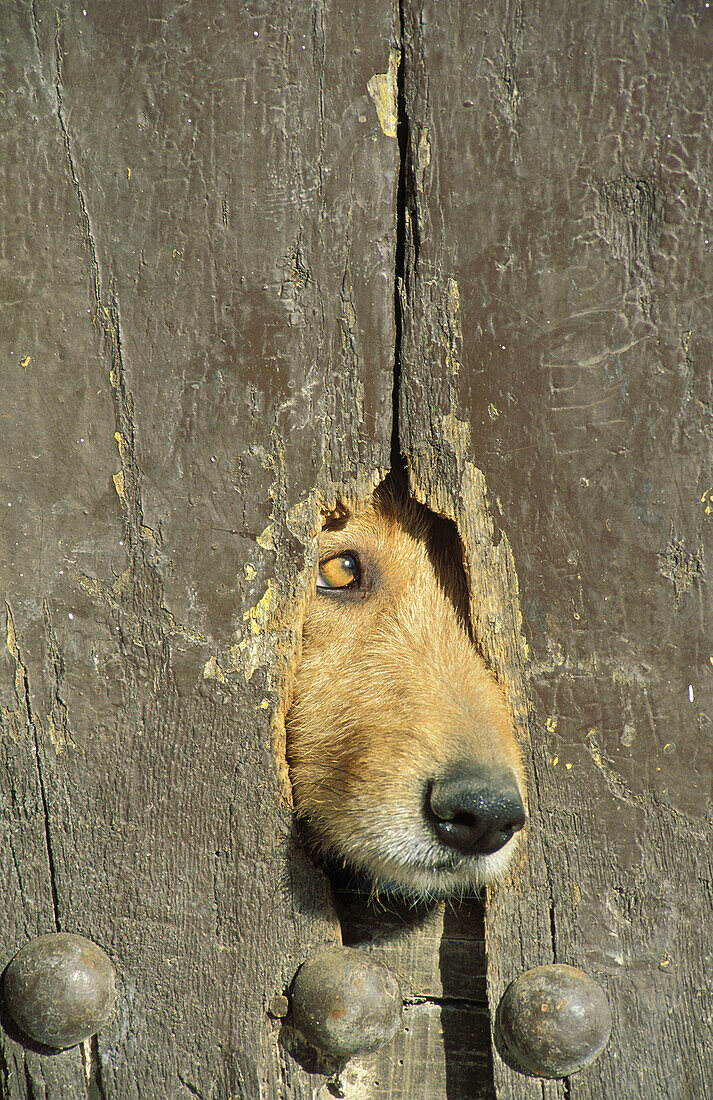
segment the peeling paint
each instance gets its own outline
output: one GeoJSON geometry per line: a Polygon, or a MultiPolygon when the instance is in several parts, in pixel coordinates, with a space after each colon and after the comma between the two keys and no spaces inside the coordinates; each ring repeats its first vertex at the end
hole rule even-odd
{"type": "Polygon", "coordinates": [[[242,671],[247,682],[251,679],[257,668],[271,663],[273,658],[273,645],[269,630],[274,609],[274,588],[272,580],[268,580],[266,591],[258,602],[243,614],[243,619],[248,625],[250,633],[237,644],[230,647],[231,666],[229,671],[242,671]]]}
{"type": "Polygon", "coordinates": [[[687,592],[695,582],[703,581],[706,573],[703,548],[701,544],[693,551],[689,550],[683,538],[676,532],[673,521],[670,526],[668,541],[663,551],[659,552],[658,556],[660,573],[673,583],[675,602],[678,607],[681,596],[687,592]]]}
{"type": "Polygon", "coordinates": [[[422,193],[425,189],[425,175],[431,163],[431,153],[430,136],[428,128],[424,127],[420,136],[417,153],[417,190],[422,193]]]}
{"type": "MultiPolygon", "coordinates": [[[[44,735],[45,727],[38,715],[31,715],[29,707],[29,689],[27,669],[23,662],[16,634],[13,615],[8,604],[6,604],[6,646],[14,662],[15,668],[14,687],[18,705],[23,706],[28,727],[34,727],[36,738],[38,733],[44,735]]],[[[47,715],[47,727],[46,731],[58,755],[66,751],[68,746],[76,747],[67,729],[59,727],[55,724],[52,712],[47,715]]]]}
{"type": "Polygon", "coordinates": [[[222,683],[226,683],[226,676],[218,663],[217,659],[213,654],[206,663],[203,670],[203,678],[216,680],[222,683]]]}
{"type": "Polygon", "coordinates": [[[125,499],[125,478],[124,471],[122,470],[113,475],[113,481],[117,494],[122,501],[122,503],[125,499]]]}
{"type": "Polygon", "coordinates": [[[205,644],[208,639],[204,633],[178,623],[174,616],[163,604],[160,609],[162,615],[165,619],[171,631],[197,644],[205,644]]]}
{"type": "Polygon", "coordinates": [[[301,241],[298,240],[290,249],[287,255],[286,260],[289,270],[289,276],[290,280],[298,290],[303,290],[309,283],[311,276],[309,268],[307,265],[302,252],[301,241]]]}
{"type": "Polygon", "coordinates": [[[598,740],[599,732],[596,728],[589,730],[586,736],[586,742],[592,760],[603,777],[610,792],[614,797],[629,805],[641,808],[646,808],[646,799],[633,793],[624,779],[611,765],[605,758],[598,740]]]}
{"type": "Polygon", "coordinates": [[[448,414],[443,417],[442,422],[445,436],[453,446],[459,458],[464,459],[470,447],[471,439],[471,430],[469,422],[461,420],[453,414],[448,414]]]}
{"type": "Polygon", "coordinates": [[[446,301],[450,315],[455,319],[460,307],[460,294],[457,281],[453,278],[449,276],[446,292],[446,301]]]}
{"type": "Polygon", "coordinates": [[[367,90],[375,106],[382,131],[387,137],[396,138],[398,121],[397,96],[397,76],[401,58],[400,50],[390,49],[388,71],[383,74],[374,74],[367,83],[367,90]]]}
{"type": "Polygon", "coordinates": [[[267,526],[256,539],[258,545],[262,548],[273,552],[277,552],[277,548],[274,537],[274,527],[272,523],[267,526]]]}
{"type": "Polygon", "coordinates": [[[76,746],[68,730],[59,727],[55,724],[52,712],[47,715],[47,730],[50,740],[58,755],[62,754],[70,747],[75,748],[76,746]]]}
{"type": "Polygon", "coordinates": [[[6,643],[9,652],[15,659],[17,656],[17,646],[13,620],[6,604],[7,616],[6,643]]]}
{"type": "MultiPolygon", "coordinates": [[[[132,638],[137,644],[141,645],[141,618],[127,608],[125,604],[126,599],[131,590],[132,581],[131,572],[128,568],[117,576],[110,586],[87,574],[79,574],[78,581],[80,587],[91,596],[115,610],[120,610],[123,617],[122,621],[128,629],[132,638]]],[[[181,625],[166,607],[162,606],[159,610],[163,625],[169,632],[183,637],[195,644],[205,645],[208,640],[204,632],[181,625]]]]}
{"type": "Polygon", "coordinates": [[[6,633],[6,642],[7,648],[15,664],[15,671],[14,684],[16,696],[18,701],[23,698],[25,691],[25,672],[24,667],[21,661],[21,655],[17,641],[13,616],[9,607],[6,603],[6,620],[7,624],[6,633]]]}
{"type": "Polygon", "coordinates": [[[291,507],[286,517],[286,523],[289,531],[305,545],[312,539],[316,537],[320,529],[319,516],[319,510],[316,491],[312,491],[306,499],[291,507]]]}
{"type": "Polygon", "coordinates": [[[459,315],[460,305],[460,295],[458,282],[450,276],[438,309],[439,324],[441,331],[441,342],[446,350],[446,365],[451,374],[458,375],[461,366],[457,350],[457,345],[462,339],[462,335],[459,315]]]}
{"type": "Polygon", "coordinates": [[[248,609],[243,615],[243,620],[249,623],[251,631],[253,635],[259,634],[267,624],[270,612],[272,600],[272,582],[268,581],[266,591],[256,605],[248,609]]]}

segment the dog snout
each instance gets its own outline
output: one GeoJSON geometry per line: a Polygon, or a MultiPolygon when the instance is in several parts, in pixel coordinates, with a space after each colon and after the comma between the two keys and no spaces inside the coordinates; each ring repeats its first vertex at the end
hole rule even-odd
{"type": "Polygon", "coordinates": [[[425,812],[440,842],[448,847],[464,854],[487,855],[498,851],[525,825],[526,811],[513,773],[496,774],[465,768],[428,783],[425,812]]]}

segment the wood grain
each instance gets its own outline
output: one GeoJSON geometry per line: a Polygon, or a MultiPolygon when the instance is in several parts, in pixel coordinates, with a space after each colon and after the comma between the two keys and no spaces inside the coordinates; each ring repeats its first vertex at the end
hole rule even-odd
{"type": "Polygon", "coordinates": [[[50,1057],[21,1042],[5,1014],[0,1019],[0,1100],[329,1097],[337,1084],[293,1058],[268,1007],[316,945],[342,936],[387,960],[404,984],[407,1028],[383,1051],[349,1065],[340,1079],[344,1096],[369,1100],[699,1098],[711,1079],[711,685],[710,616],[713,281],[711,228],[713,15],[703,4],[493,0],[483,3],[253,3],[53,5],[30,0],[2,10],[0,262],[0,567],[4,644],[0,650],[0,967],[33,935],[58,929],[85,933],[108,951],[119,973],[119,1014],[97,1041],[50,1057]],[[300,849],[285,793],[281,725],[314,556],[319,500],[366,495],[400,450],[417,497],[456,522],[464,545],[477,641],[506,688],[531,771],[527,856],[486,904],[437,909],[420,922],[366,909],[363,900],[337,895],[300,849]],[[607,988],[614,1014],[613,1039],[597,1064],[563,1083],[517,1075],[489,1045],[489,1025],[506,984],[524,968],[553,960],[580,965],[607,988]]]}
{"type": "Polygon", "coordinates": [[[2,566],[3,594],[1,841],[3,896],[0,966],[35,933],[64,929],[84,933],[109,951],[121,988],[117,1018],[95,1043],[48,1058],[1,1034],[1,1097],[203,1097],[312,1096],[312,1080],[277,1043],[280,1024],[265,1011],[311,949],[339,934],[326,886],[293,839],[291,810],[279,791],[274,742],[300,631],[300,610],[317,521],[316,493],[365,491],[388,461],[391,431],[396,141],[384,133],[366,84],[388,68],[393,15],[376,4],[338,14],[319,4],[244,4],[163,5],[159,16],[130,4],[53,6],[37,1],[3,11],[2,218],[3,329],[2,566]]]}
{"type": "Polygon", "coordinates": [[[428,504],[456,519],[466,548],[477,637],[510,693],[517,724],[531,743],[532,774],[527,862],[510,886],[492,893],[487,916],[488,979],[493,1013],[506,983],[525,967],[552,960],[581,965],[607,988],[616,1020],[611,1044],[598,1063],[566,1083],[540,1083],[514,1073],[494,1054],[498,1097],[704,1095],[711,1076],[709,1023],[711,926],[710,800],[712,695],[709,655],[710,603],[703,563],[712,533],[704,499],[709,478],[712,322],[709,250],[711,146],[702,138],[711,104],[712,16],[702,7],[606,5],[599,9],[554,1],[533,8],[517,3],[409,6],[406,10],[405,94],[411,198],[405,280],[400,432],[415,490],[428,504]]]}

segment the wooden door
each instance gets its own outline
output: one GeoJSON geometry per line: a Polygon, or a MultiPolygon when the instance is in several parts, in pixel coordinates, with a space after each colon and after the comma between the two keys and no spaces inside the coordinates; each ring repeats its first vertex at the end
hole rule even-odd
{"type": "Polygon", "coordinates": [[[0,860],[3,896],[0,967],[31,937],[56,930],[81,932],[105,948],[118,970],[116,1018],[92,1042],[51,1056],[22,1041],[4,1013],[0,1033],[0,1098],[295,1097],[441,1098],[490,1097],[701,1097],[711,1079],[711,676],[709,572],[713,485],[711,457],[713,14],[702,2],[582,5],[573,0],[367,3],[48,4],[30,0],[0,7],[2,217],[0,221],[0,565],[5,603],[0,685],[0,860]],[[456,521],[465,551],[478,642],[504,682],[531,766],[527,858],[485,901],[438,908],[420,920],[370,911],[358,897],[332,893],[295,838],[285,773],[283,727],[322,502],[365,495],[401,454],[416,497],[456,521]],[[403,982],[406,1028],[381,1053],[351,1062],[337,1084],[291,1055],[271,1006],[310,952],[341,937],[386,959],[403,982]],[[611,1042],[595,1065],[563,1081],[542,1081],[514,1072],[490,1046],[490,1025],[505,985],[524,969],[550,960],[580,965],[606,988],[615,1018],[611,1042]]]}
{"type": "Polygon", "coordinates": [[[366,491],[389,455],[393,363],[393,263],[397,144],[384,133],[366,86],[374,73],[387,72],[393,15],[376,4],[333,15],[309,4],[2,5],[2,340],[2,556],[4,635],[2,666],[2,965],[32,936],[57,929],[83,933],[103,946],[117,967],[119,1014],[90,1049],[43,1056],[3,1034],[0,1091],[4,1097],[180,1097],[311,1096],[310,1076],[283,1054],[267,1007],[314,945],[338,935],[324,883],[292,840],[292,815],[278,775],[280,727],[317,521],[316,492],[366,491]]]}
{"type": "Polygon", "coordinates": [[[515,887],[495,892],[486,914],[491,1010],[518,971],[550,960],[578,965],[606,986],[614,1015],[613,1038],[600,1061],[567,1082],[541,1083],[516,1074],[495,1057],[496,1093],[503,1097],[702,1097],[713,1078],[711,1047],[711,802],[712,709],[711,606],[707,575],[711,539],[712,151],[708,135],[713,109],[713,13],[703,4],[558,3],[428,4],[405,8],[405,103],[412,202],[408,220],[400,430],[416,493],[457,518],[470,564],[473,607],[482,643],[510,687],[516,716],[529,735],[532,761],[528,860],[515,887]]]}

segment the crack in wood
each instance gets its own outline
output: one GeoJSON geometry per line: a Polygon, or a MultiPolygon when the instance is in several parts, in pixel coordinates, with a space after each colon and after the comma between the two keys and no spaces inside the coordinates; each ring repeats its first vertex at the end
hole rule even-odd
{"type": "Polygon", "coordinates": [[[11,1074],[10,1065],[6,1053],[6,1048],[4,1044],[0,1044],[0,1096],[5,1097],[9,1097],[12,1095],[11,1090],[11,1074]]]}
{"type": "Polygon", "coordinates": [[[402,475],[405,471],[405,457],[402,450],[399,429],[402,347],[406,304],[405,300],[408,240],[407,213],[407,197],[410,184],[409,167],[410,128],[405,95],[405,21],[404,0],[399,0],[399,58],[396,74],[396,107],[397,119],[396,134],[399,152],[399,159],[396,204],[396,233],[394,287],[394,350],[392,407],[391,468],[402,475]]]}
{"type": "Polygon", "coordinates": [[[87,1091],[87,1100],[106,1100],[106,1094],[101,1069],[101,1062],[98,1044],[98,1037],[95,1035],[81,1044],[81,1054],[85,1075],[87,1091]]]}
{"type": "Polygon", "coordinates": [[[183,1086],[190,1094],[190,1095],[198,1098],[198,1100],[205,1100],[205,1094],[199,1090],[185,1079],[180,1072],[177,1075],[179,1080],[183,1086]]]}
{"type": "Polygon", "coordinates": [[[552,955],[553,961],[557,961],[557,932],[555,910],[553,899],[550,899],[549,908],[550,931],[552,950],[552,955]]]}
{"type": "Polygon", "coordinates": [[[58,753],[64,751],[67,746],[74,744],[69,725],[68,707],[62,696],[62,692],[65,676],[65,667],[64,658],[59,646],[54,629],[49,602],[45,597],[43,601],[43,612],[47,650],[51,667],[51,708],[48,718],[50,726],[50,737],[58,753]]]}
{"type": "Polygon", "coordinates": [[[160,649],[164,641],[164,634],[156,614],[162,607],[162,586],[157,570],[148,562],[141,495],[142,477],[136,454],[136,431],[133,398],[126,384],[121,337],[119,306],[115,287],[111,281],[107,291],[102,288],[101,270],[87,202],[82,187],[74,157],[68,120],[65,116],[63,88],[63,68],[64,58],[61,39],[62,21],[58,11],[55,38],[55,79],[56,113],[62,136],[70,177],[79,207],[82,237],[89,256],[91,290],[93,309],[93,322],[102,332],[104,353],[108,359],[110,383],[114,401],[116,432],[121,471],[113,480],[122,505],[125,534],[134,602],[146,610],[141,616],[143,642],[160,649]]]}
{"type": "Polygon", "coordinates": [[[26,1059],[24,1065],[24,1071],[25,1083],[27,1090],[27,1100],[36,1100],[37,1094],[33,1077],[29,1066],[26,1059]]]}
{"type": "Polygon", "coordinates": [[[61,41],[62,21],[58,10],[56,14],[55,49],[55,75],[54,84],[56,100],[56,112],[61,132],[71,180],[79,203],[82,234],[85,245],[90,255],[91,281],[95,310],[98,320],[101,303],[100,273],[96,249],[87,208],[73,155],[68,124],[64,116],[63,89],[63,65],[64,57],[61,41]]]}
{"type": "Polygon", "coordinates": [[[57,932],[62,930],[59,912],[59,903],[56,870],[51,831],[49,805],[46,788],[37,724],[31,705],[28,670],[22,659],[16,633],[14,616],[10,605],[5,602],[7,619],[6,636],[7,647],[15,662],[16,671],[15,680],[15,691],[18,707],[24,708],[28,730],[32,732],[35,761],[38,778],[38,783],[44,818],[44,829],[54,921],[57,932]]]}
{"type": "Polygon", "coordinates": [[[39,21],[36,8],[36,0],[31,0],[30,6],[31,26],[40,65],[40,69],[42,69],[42,54],[39,35],[39,21]]]}
{"type": "Polygon", "coordinates": [[[319,118],[319,149],[317,158],[319,207],[320,220],[324,219],[325,214],[324,203],[324,161],[325,139],[325,96],[324,87],[326,42],[324,26],[324,13],[322,3],[318,0],[313,9],[312,30],[312,54],[318,88],[319,118]]]}
{"type": "Polygon", "coordinates": [[[463,997],[451,996],[441,996],[430,994],[428,995],[413,995],[409,997],[405,997],[403,1001],[404,1007],[418,1007],[424,1005],[462,1009],[466,1011],[476,1011],[487,1013],[488,1007],[485,1002],[463,997]]]}

